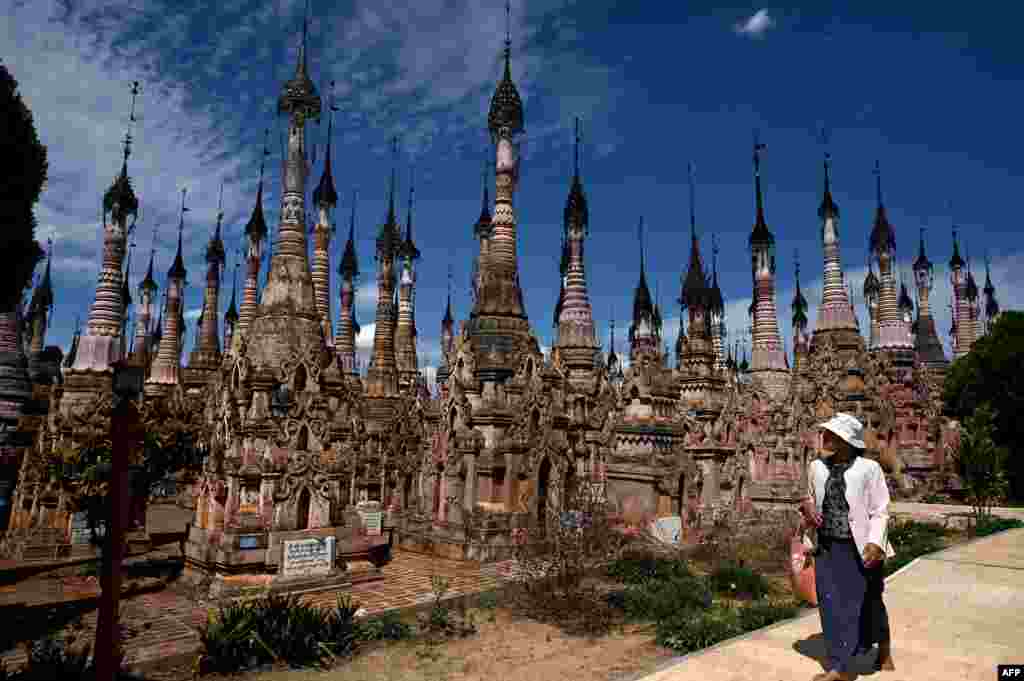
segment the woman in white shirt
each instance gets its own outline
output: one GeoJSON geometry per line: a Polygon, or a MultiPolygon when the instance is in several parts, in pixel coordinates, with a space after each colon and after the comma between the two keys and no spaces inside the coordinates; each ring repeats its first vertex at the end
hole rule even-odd
{"type": "Polygon", "coordinates": [[[854,416],[841,413],[821,425],[822,433],[819,455],[809,466],[807,495],[801,506],[805,528],[817,528],[815,568],[818,602],[828,659],[826,672],[815,676],[814,681],[850,681],[850,663],[853,656],[877,643],[879,647],[877,670],[893,670],[887,613],[882,598],[884,583],[882,565],[887,552],[891,555],[891,548],[886,541],[889,495],[884,473],[878,463],[864,456],[863,426],[854,416]]]}

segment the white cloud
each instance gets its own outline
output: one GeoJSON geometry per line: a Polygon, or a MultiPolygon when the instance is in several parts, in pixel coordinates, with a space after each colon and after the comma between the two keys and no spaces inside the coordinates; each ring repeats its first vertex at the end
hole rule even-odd
{"type": "Polygon", "coordinates": [[[770,17],[766,9],[761,9],[748,18],[734,25],[734,30],[737,34],[744,35],[754,38],[762,38],[766,32],[775,25],[774,19],[770,17]]]}

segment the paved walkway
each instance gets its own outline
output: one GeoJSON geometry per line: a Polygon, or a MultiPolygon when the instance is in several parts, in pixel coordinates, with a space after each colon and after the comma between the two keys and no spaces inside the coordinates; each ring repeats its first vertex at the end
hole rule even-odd
{"type": "MultiPolygon", "coordinates": [[[[922,679],[940,679],[944,681],[991,681],[996,678],[996,664],[1024,663],[1024,529],[1015,529],[922,557],[888,579],[885,598],[893,637],[893,655],[897,671],[872,673],[873,652],[858,659],[859,673],[879,681],[918,681],[922,679]]],[[[824,652],[818,611],[812,609],[803,616],[667,663],[660,671],[641,677],[643,681],[806,681],[822,671],[824,652]]]]}
{"type": "MultiPolygon", "coordinates": [[[[947,518],[968,515],[972,513],[971,506],[940,504],[928,504],[916,502],[891,502],[890,507],[890,514],[901,515],[907,514],[919,519],[932,519],[940,522],[947,518]]],[[[1024,522],[1024,508],[997,507],[992,509],[993,514],[1001,517],[1018,519],[1024,522]]]]}

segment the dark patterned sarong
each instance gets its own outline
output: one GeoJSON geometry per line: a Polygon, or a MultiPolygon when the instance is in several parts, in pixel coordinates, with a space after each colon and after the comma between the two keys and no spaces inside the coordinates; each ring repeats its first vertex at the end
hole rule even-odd
{"type": "Polygon", "coordinates": [[[868,650],[875,644],[889,641],[888,615],[882,597],[884,582],[881,566],[866,570],[854,541],[820,537],[815,562],[816,584],[823,635],[825,640],[829,671],[848,672],[852,657],[868,650]]]}

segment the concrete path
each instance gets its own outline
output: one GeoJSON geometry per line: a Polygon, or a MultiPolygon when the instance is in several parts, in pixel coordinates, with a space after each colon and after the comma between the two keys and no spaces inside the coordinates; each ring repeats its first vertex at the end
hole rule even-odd
{"type": "MultiPolygon", "coordinates": [[[[872,672],[875,651],[857,659],[860,677],[880,681],[919,681],[926,678],[947,681],[994,681],[997,664],[1024,663],[1024,529],[1015,529],[977,540],[920,558],[889,578],[885,594],[893,640],[893,656],[897,669],[893,672],[872,672]]],[[[812,610],[802,616],[697,653],[670,661],[657,672],[641,677],[643,681],[808,681],[823,670],[824,650],[818,611],[812,610]]]]}

